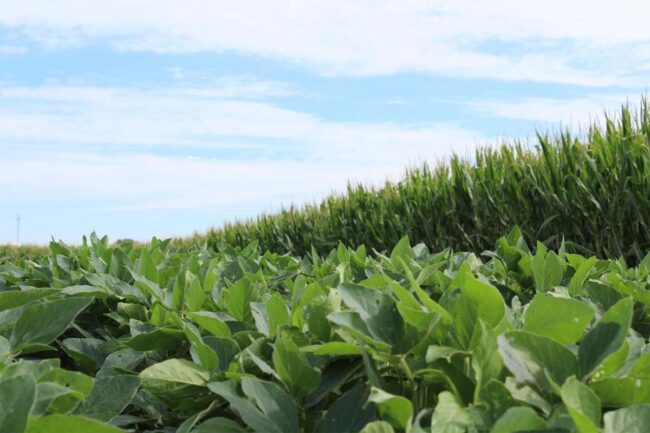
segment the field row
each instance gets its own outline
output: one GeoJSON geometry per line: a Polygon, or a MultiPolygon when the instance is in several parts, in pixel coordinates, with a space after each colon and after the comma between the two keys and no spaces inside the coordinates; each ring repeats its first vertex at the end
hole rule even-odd
{"type": "Polygon", "coordinates": [[[21,259],[0,261],[0,429],[3,433],[82,432],[240,433],[357,432],[371,433],[552,432],[645,433],[650,422],[650,327],[648,321],[650,257],[631,269],[621,260],[602,260],[538,246],[532,252],[517,229],[479,257],[472,253],[442,251],[432,254],[421,244],[412,247],[405,237],[387,254],[369,254],[363,246],[355,250],[340,246],[323,257],[315,255],[302,258],[259,251],[255,242],[243,249],[225,248],[218,252],[203,248],[180,249],[156,239],[144,247],[125,243],[115,246],[93,235],[90,243],[72,250],[60,243],[51,243],[49,256],[37,260],[21,259]]]}

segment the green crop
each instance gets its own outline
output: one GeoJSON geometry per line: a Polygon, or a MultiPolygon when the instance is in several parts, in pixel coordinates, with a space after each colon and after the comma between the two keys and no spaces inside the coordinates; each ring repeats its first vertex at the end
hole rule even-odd
{"type": "Polygon", "coordinates": [[[650,423],[650,286],[650,255],[631,268],[621,259],[604,260],[547,248],[540,242],[532,252],[517,228],[481,256],[447,249],[431,254],[423,244],[413,246],[403,237],[389,253],[369,255],[363,246],[353,250],[340,246],[324,256],[297,257],[259,251],[257,244],[215,252],[205,247],[181,247],[154,238],[147,246],[126,242],[111,246],[106,238],[91,237],[91,242],[74,249],[52,241],[49,255],[0,264],[0,429],[3,433],[72,432],[86,433],[149,432],[171,433],[248,432],[298,433],[302,432],[433,433],[546,431],[550,432],[644,433],[650,423]]]}
{"type": "Polygon", "coordinates": [[[243,246],[256,239],[264,249],[302,255],[310,253],[312,246],[322,255],[341,243],[352,246],[363,244],[379,251],[391,248],[406,233],[413,242],[422,242],[437,250],[448,247],[478,253],[491,247],[497,239],[518,224],[528,242],[539,240],[557,250],[564,236],[575,243],[566,245],[570,250],[600,257],[624,257],[631,263],[637,262],[650,247],[650,112],[645,100],[639,113],[634,115],[626,106],[618,118],[609,118],[603,126],[594,124],[582,138],[573,137],[569,132],[553,135],[539,135],[536,147],[516,143],[478,150],[471,161],[455,156],[450,162],[432,167],[425,165],[407,171],[403,180],[377,189],[350,185],[344,194],[330,196],[320,203],[299,208],[293,206],[275,214],[265,214],[253,220],[229,224],[210,233],[207,238],[214,247],[223,243],[243,246]]]}

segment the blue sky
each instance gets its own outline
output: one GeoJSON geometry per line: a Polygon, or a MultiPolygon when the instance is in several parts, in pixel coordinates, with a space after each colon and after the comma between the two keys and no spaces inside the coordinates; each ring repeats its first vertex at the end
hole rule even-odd
{"type": "Polygon", "coordinates": [[[536,130],[559,129],[560,123],[575,130],[629,100],[636,104],[650,82],[650,6],[637,1],[610,2],[552,1],[537,5],[509,0],[473,2],[437,1],[368,2],[330,1],[225,2],[203,1],[0,1],[0,243],[16,241],[15,215],[22,216],[22,242],[45,243],[53,236],[74,244],[93,229],[114,239],[178,236],[278,209],[282,205],[307,203],[344,188],[348,180],[376,185],[399,176],[407,165],[443,160],[453,153],[468,155],[477,146],[491,145],[504,138],[527,140],[536,130]]]}

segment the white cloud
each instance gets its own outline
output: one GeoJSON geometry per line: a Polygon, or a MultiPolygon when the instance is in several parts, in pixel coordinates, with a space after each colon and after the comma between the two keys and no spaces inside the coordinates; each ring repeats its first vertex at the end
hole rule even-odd
{"type": "Polygon", "coordinates": [[[638,94],[629,95],[621,94],[594,94],[583,97],[573,98],[555,98],[529,97],[516,100],[502,101],[487,100],[481,101],[473,101],[468,103],[469,108],[473,110],[488,116],[511,119],[537,121],[557,125],[561,123],[566,127],[584,128],[589,126],[595,121],[602,121],[604,113],[615,116],[619,113],[622,105],[628,101],[632,107],[638,104],[638,94]]]}
{"type": "Polygon", "coordinates": [[[26,143],[48,145],[53,149],[68,149],[72,146],[106,145],[135,148],[145,146],[151,147],[237,149],[247,148],[256,152],[247,158],[277,158],[319,161],[364,161],[368,163],[383,163],[389,161],[402,164],[411,159],[436,157],[449,154],[453,151],[463,152],[482,139],[475,134],[449,124],[398,125],[391,123],[359,122],[332,122],[309,114],[277,107],[269,103],[237,100],[221,97],[237,93],[226,88],[157,88],[145,89],[66,86],[44,86],[40,87],[11,87],[0,90],[0,140],[5,143],[26,143]]]}
{"type": "MultiPolygon", "coordinates": [[[[449,124],[428,124],[406,125],[389,123],[329,121],[309,114],[277,107],[269,103],[230,99],[237,94],[250,95],[249,88],[242,91],[239,80],[228,80],[234,86],[157,88],[137,89],[133,88],[77,86],[7,87],[0,90],[0,202],[15,203],[26,197],[33,203],[56,201],[59,207],[84,205],[95,210],[122,211],[197,209],[274,209],[281,203],[298,203],[319,198],[331,191],[342,190],[348,180],[379,184],[387,178],[397,179],[407,165],[427,160],[436,161],[455,152],[464,154],[486,140],[475,133],[449,124]]],[[[247,83],[255,89],[265,89],[264,84],[247,83]]]]}
{"type": "Polygon", "coordinates": [[[367,75],[417,72],[511,80],[527,80],[591,85],[644,84],[648,73],[650,29],[646,21],[650,11],[650,3],[628,0],[615,2],[576,0],[551,0],[536,3],[513,0],[490,0],[478,2],[407,0],[398,2],[384,1],[313,1],[304,0],[221,2],[202,0],[142,0],[138,1],[116,0],[108,2],[73,0],[49,1],[23,0],[0,7],[0,24],[30,40],[55,48],[80,45],[93,41],[103,41],[118,49],[164,52],[236,52],[281,59],[308,66],[326,74],[367,75]]]}

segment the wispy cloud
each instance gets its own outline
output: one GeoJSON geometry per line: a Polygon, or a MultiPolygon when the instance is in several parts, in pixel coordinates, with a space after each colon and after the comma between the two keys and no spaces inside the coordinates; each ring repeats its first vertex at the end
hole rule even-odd
{"type": "MultiPolygon", "coordinates": [[[[255,149],[258,153],[252,159],[271,157],[298,160],[328,161],[407,162],[409,158],[425,158],[447,155],[454,151],[462,152],[476,144],[482,137],[451,124],[420,124],[408,125],[383,122],[339,122],[326,120],[307,113],[285,109],[266,102],[231,99],[242,91],[238,83],[234,87],[152,88],[147,89],[57,86],[3,88],[0,92],[0,138],[4,142],[49,146],[61,150],[75,146],[109,145],[117,147],[136,149],[143,146],[180,148],[255,149]]],[[[243,90],[243,95],[250,95],[248,88],[243,90]]]]}
{"type": "Polygon", "coordinates": [[[347,122],[327,120],[308,113],[280,108],[268,102],[245,100],[248,96],[274,94],[279,86],[237,80],[231,77],[214,87],[139,88],[75,86],[7,87],[0,90],[0,140],[4,152],[0,164],[0,201],[11,202],[27,196],[31,202],[54,199],[59,203],[83,203],[96,211],[126,211],[221,208],[244,209],[255,203],[258,210],[275,208],[280,204],[316,199],[333,190],[341,190],[349,180],[378,184],[387,178],[398,179],[405,166],[426,160],[436,161],[455,152],[463,154],[486,140],[476,133],[451,124],[399,124],[383,122],[347,122]]]}
{"type": "Polygon", "coordinates": [[[403,72],[417,72],[469,77],[579,84],[597,86],[642,84],[648,73],[650,29],[645,20],[650,13],[650,4],[631,0],[605,2],[552,0],[536,4],[512,0],[493,0],[474,2],[408,0],[401,2],[344,1],[214,2],[199,0],[184,1],[158,0],[97,2],[73,0],[54,2],[27,0],[6,5],[0,11],[0,24],[8,31],[34,43],[56,49],[93,43],[107,43],[115,49],[162,52],[235,52],[285,60],[304,65],[324,74],[355,75],[379,75],[403,72]]]}
{"type": "Polygon", "coordinates": [[[604,115],[616,115],[620,110],[621,106],[627,102],[632,106],[638,105],[639,94],[628,95],[624,94],[593,94],[584,97],[570,98],[556,98],[528,97],[520,99],[502,100],[492,100],[472,101],[467,104],[470,109],[486,116],[510,119],[527,120],[548,123],[556,126],[561,123],[565,126],[578,128],[587,127],[595,121],[602,120],[604,115]]]}

